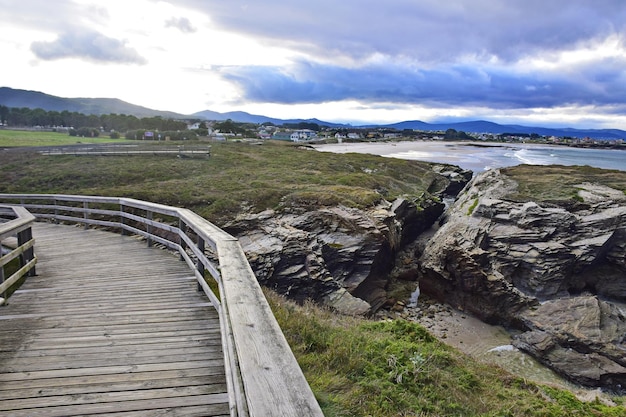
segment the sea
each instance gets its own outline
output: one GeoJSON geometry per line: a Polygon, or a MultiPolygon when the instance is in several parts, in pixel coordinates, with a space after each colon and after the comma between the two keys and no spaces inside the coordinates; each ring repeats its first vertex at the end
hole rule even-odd
{"type": "Polygon", "coordinates": [[[382,142],[350,143],[315,145],[316,150],[327,152],[342,153],[356,152],[372,154],[395,158],[452,164],[472,171],[476,174],[489,169],[513,166],[522,164],[535,165],[585,165],[600,168],[626,171],[626,150],[612,149],[599,149],[579,148],[556,145],[465,142],[421,141],[407,141],[405,142],[382,142]]]}

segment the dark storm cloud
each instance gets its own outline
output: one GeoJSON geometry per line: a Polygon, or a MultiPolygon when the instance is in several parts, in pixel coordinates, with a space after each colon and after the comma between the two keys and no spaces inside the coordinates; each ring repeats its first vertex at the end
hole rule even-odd
{"type": "Polygon", "coordinates": [[[225,67],[217,68],[223,77],[237,84],[247,100],[290,104],[323,102],[350,99],[369,102],[386,102],[411,104],[456,105],[460,103],[467,105],[506,108],[554,107],[561,105],[607,105],[624,102],[626,90],[626,76],[617,68],[626,66],[626,61],[607,63],[598,67],[579,69],[586,71],[583,77],[576,71],[566,75],[546,71],[523,74],[508,70],[484,68],[460,65],[440,66],[434,69],[422,69],[399,65],[389,62],[355,68],[300,62],[292,67],[225,67]]]}
{"type": "Polygon", "coordinates": [[[105,36],[97,32],[83,29],[76,29],[60,34],[56,40],[49,42],[40,41],[31,43],[31,51],[39,58],[45,60],[52,60],[68,58],[79,58],[102,62],[136,64],[145,64],[146,60],[135,50],[127,46],[123,41],[105,36]]]}
{"type": "Polygon", "coordinates": [[[626,77],[624,57],[574,65],[557,71],[531,69],[531,60],[556,61],[562,51],[595,47],[610,38],[622,43],[626,38],[626,9],[622,0],[447,0],[347,0],[339,2],[332,0],[267,0],[263,2],[203,0],[181,0],[185,5],[195,7],[211,16],[213,24],[226,30],[253,35],[261,42],[294,50],[304,56],[300,62],[283,67],[234,67],[222,70],[223,76],[239,85],[245,100],[281,103],[309,103],[349,99],[373,102],[434,103],[453,105],[475,105],[514,108],[550,107],[568,104],[581,105],[605,105],[626,102],[626,77]],[[382,58],[386,62],[372,65],[382,58]]]}
{"type": "Polygon", "coordinates": [[[178,29],[184,33],[192,33],[196,32],[196,28],[192,25],[189,19],[182,17],[178,18],[172,18],[165,22],[165,27],[172,27],[178,29]]]}

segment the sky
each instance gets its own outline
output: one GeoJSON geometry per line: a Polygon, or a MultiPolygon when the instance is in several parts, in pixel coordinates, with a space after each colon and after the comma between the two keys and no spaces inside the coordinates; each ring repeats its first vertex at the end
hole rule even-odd
{"type": "Polygon", "coordinates": [[[0,0],[0,86],[37,91],[61,97],[108,97],[159,110],[190,114],[204,110],[241,111],[279,118],[317,118],[325,121],[361,124],[420,120],[428,122],[479,120],[535,126],[626,129],[626,8],[623,0],[243,0],[104,0],[0,0]]]}

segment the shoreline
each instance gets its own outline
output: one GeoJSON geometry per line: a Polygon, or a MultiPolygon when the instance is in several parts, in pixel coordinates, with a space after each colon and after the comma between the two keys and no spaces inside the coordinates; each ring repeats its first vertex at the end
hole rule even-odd
{"type": "Polygon", "coordinates": [[[590,165],[598,168],[619,170],[626,171],[626,163],[623,159],[621,153],[615,153],[615,149],[605,148],[589,148],[549,144],[527,143],[501,143],[493,142],[485,143],[473,141],[415,141],[381,142],[355,142],[312,145],[314,149],[321,152],[344,153],[364,153],[400,159],[455,165],[472,171],[476,174],[493,168],[502,168],[524,164],[533,165],[590,165]]]}

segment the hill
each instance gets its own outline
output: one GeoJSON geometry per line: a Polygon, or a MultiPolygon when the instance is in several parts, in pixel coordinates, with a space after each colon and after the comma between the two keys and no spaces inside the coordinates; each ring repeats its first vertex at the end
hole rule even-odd
{"type": "Polygon", "coordinates": [[[137,117],[153,117],[157,116],[175,119],[198,119],[224,121],[229,119],[238,122],[262,124],[268,122],[278,125],[306,122],[334,128],[387,128],[401,130],[445,131],[450,128],[468,133],[477,133],[500,134],[504,133],[523,134],[530,134],[534,133],[544,136],[548,136],[604,139],[609,140],[626,139],[626,131],[617,129],[595,129],[549,128],[536,126],[504,125],[482,120],[477,121],[455,122],[429,123],[417,120],[407,121],[384,125],[365,125],[355,126],[312,119],[281,119],[239,111],[221,113],[209,110],[200,111],[191,115],[184,115],[172,112],[155,110],[125,102],[119,99],[105,98],[64,98],[50,95],[40,92],[0,87],[0,105],[11,107],[41,108],[47,111],[64,111],[77,112],[85,114],[122,114],[133,115],[137,117]]]}
{"type": "Polygon", "coordinates": [[[412,129],[431,131],[444,131],[450,128],[468,133],[478,133],[501,134],[505,133],[520,134],[531,134],[535,133],[542,136],[547,136],[584,138],[587,137],[598,139],[616,140],[617,139],[626,139],[626,131],[617,129],[585,129],[563,128],[550,128],[534,126],[510,125],[503,125],[487,121],[473,121],[450,123],[428,123],[417,121],[406,121],[388,125],[384,127],[399,129],[397,130],[412,129]]]}
{"type": "Polygon", "coordinates": [[[269,117],[261,115],[256,115],[241,111],[226,112],[222,113],[209,110],[199,112],[195,113],[194,112],[193,117],[207,120],[213,120],[222,121],[230,119],[239,122],[260,124],[265,123],[271,123],[278,125],[297,123],[305,122],[308,123],[315,123],[322,126],[333,127],[347,127],[347,125],[343,124],[322,121],[314,118],[310,119],[281,119],[269,117]]]}
{"type": "Polygon", "coordinates": [[[34,91],[13,89],[6,87],[0,87],[0,104],[8,107],[23,108],[40,108],[47,111],[56,111],[60,112],[65,111],[96,115],[107,114],[122,114],[133,115],[137,117],[151,117],[160,116],[166,118],[185,118],[186,116],[172,112],[155,110],[140,106],[131,104],[118,99],[106,98],[64,98],[46,94],[41,92],[34,91]]]}

